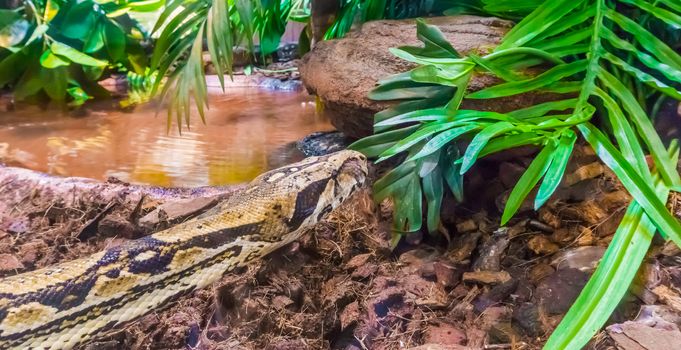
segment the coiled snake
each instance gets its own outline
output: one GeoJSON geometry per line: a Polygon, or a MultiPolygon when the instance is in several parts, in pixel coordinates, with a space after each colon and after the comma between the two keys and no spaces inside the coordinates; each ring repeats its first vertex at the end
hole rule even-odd
{"type": "Polygon", "coordinates": [[[317,222],[364,184],[367,173],[366,158],[355,151],[343,151],[324,156],[307,158],[301,162],[264,173],[247,186],[210,210],[193,219],[168,229],[87,257],[0,280],[0,349],[63,349],[70,348],[110,329],[165,306],[179,297],[217,281],[222,275],[261,257],[298,238],[304,229],[317,222]]]}

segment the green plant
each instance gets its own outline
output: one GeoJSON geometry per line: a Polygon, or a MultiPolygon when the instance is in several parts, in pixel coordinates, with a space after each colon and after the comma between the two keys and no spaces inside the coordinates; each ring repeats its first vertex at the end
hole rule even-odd
{"type": "Polygon", "coordinates": [[[80,105],[93,96],[103,96],[107,94],[96,82],[106,76],[107,70],[132,71],[143,73],[147,64],[147,56],[139,42],[144,39],[144,34],[126,14],[130,11],[151,11],[163,5],[161,0],[129,1],[97,0],[70,1],[62,0],[25,0],[20,7],[11,9],[0,9],[0,87],[8,86],[12,88],[16,100],[36,100],[48,98],[60,104],[80,105]]]}
{"type": "Polygon", "coordinates": [[[345,36],[357,19],[361,22],[382,19],[399,19],[430,15],[441,15],[447,10],[453,10],[452,8],[460,2],[456,0],[441,0],[439,1],[427,0],[342,0],[338,16],[332,25],[325,34],[325,39],[339,38],[345,36]]]}
{"type": "Polygon", "coordinates": [[[598,268],[576,302],[546,344],[545,349],[574,349],[583,347],[605,322],[625,293],[644,257],[655,230],[681,247],[681,225],[664,206],[669,190],[681,188],[681,180],[677,171],[678,152],[676,144],[665,148],[648,117],[664,98],[681,99],[681,56],[666,43],[678,43],[681,24],[681,5],[675,0],[610,0],[494,1],[482,0],[457,10],[478,11],[495,8],[498,13],[522,19],[488,55],[469,54],[463,57],[446,41],[438,29],[418,21],[418,35],[425,47],[403,47],[391,50],[395,55],[420,65],[409,72],[384,79],[370,95],[375,99],[404,101],[375,116],[375,134],[350,146],[380,161],[399,155],[407,157],[374,185],[376,200],[393,196],[395,203],[395,228],[398,233],[412,232],[422,228],[422,194],[427,204],[426,225],[431,233],[438,228],[440,204],[446,184],[456,197],[462,197],[462,177],[478,159],[493,153],[524,145],[535,145],[541,149],[511,193],[501,219],[506,225],[537,184],[534,208],[539,208],[548,200],[559,184],[577,138],[581,135],[606,165],[611,168],[634,198],[598,268]],[[463,100],[500,98],[528,92],[549,92],[559,94],[560,99],[504,113],[460,109],[463,100]],[[468,83],[474,74],[492,74],[502,81],[481,91],[467,92],[468,83]],[[652,171],[648,166],[645,153],[650,154],[654,162],[652,171]],[[536,5],[530,13],[528,3],[536,5]]]}
{"type": "Polygon", "coordinates": [[[309,0],[274,0],[270,1],[252,0],[199,0],[195,1],[169,0],[153,31],[161,31],[151,61],[151,68],[161,76],[169,76],[163,88],[159,90],[161,79],[157,80],[153,88],[154,95],[160,91],[161,98],[170,100],[168,112],[168,128],[176,120],[179,129],[184,119],[188,128],[192,97],[203,121],[204,110],[208,105],[202,54],[205,39],[213,65],[216,69],[220,84],[224,86],[224,74],[232,75],[233,48],[240,44],[246,45],[251,53],[255,52],[253,38],[258,37],[262,56],[270,54],[277,50],[288,20],[306,22],[309,15],[309,0]]]}
{"type": "MultiPolygon", "coordinates": [[[[167,76],[166,84],[160,90],[161,80],[156,81],[152,91],[170,102],[168,112],[168,127],[174,122],[181,131],[183,121],[189,128],[192,99],[202,120],[208,104],[203,70],[202,41],[206,42],[211,59],[223,87],[223,74],[232,74],[233,48],[239,45],[247,46],[249,52],[254,53],[254,38],[259,38],[260,52],[264,57],[276,51],[289,20],[309,24],[310,16],[310,0],[229,0],[225,1],[211,0],[188,1],[184,0],[169,0],[157,22],[153,32],[160,32],[151,61],[151,67],[160,77],[167,76]]],[[[343,0],[336,20],[325,35],[326,39],[344,36],[355,21],[357,14],[362,13],[360,21],[365,21],[383,18],[403,18],[431,14],[440,14],[455,4],[456,0],[435,1],[429,0],[405,0],[397,1],[375,0],[343,0]]],[[[308,30],[304,30],[301,36],[301,44],[309,43],[308,30]]]]}

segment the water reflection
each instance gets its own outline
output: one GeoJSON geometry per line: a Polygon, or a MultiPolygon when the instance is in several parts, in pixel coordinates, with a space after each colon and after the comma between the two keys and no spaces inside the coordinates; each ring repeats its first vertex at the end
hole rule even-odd
{"type": "Polygon", "coordinates": [[[131,183],[178,186],[224,185],[248,181],[267,169],[291,161],[282,147],[314,131],[332,129],[327,121],[316,115],[313,98],[304,93],[282,92],[265,92],[252,89],[229,89],[228,94],[212,95],[204,126],[196,117],[189,131],[185,129],[180,135],[176,128],[167,133],[164,112],[155,117],[155,109],[151,106],[139,108],[134,113],[123,113],[119,111],[92,111],[88,117],[74,118],[54,112],[29,108],[3,114],[0,118],[0,158],[34,169],[64,176],[78,176],[102,179],[112,176],[131,183]]]}

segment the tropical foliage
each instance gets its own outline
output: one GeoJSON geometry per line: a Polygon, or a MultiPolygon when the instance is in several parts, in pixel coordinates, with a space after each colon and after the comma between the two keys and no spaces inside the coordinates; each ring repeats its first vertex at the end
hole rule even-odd
{"type": "MultiPolygon", "coordinates": [[[[381,19],[399,19],[430,15],[441,15],[448,11],[452,13],[461,7],[456,5],[462,1],[454,0],[395,0],[391,1],[383,0],[343,0],[339,9],[337,18],[325,34],[325,38],[329,39],[343,37],[351,28],[358,18],[362,22],[381,19]]],[[[472,4],[465,8],[470,11],[475,11],[478,9],[472,4]]]]}
{"type": "Polygon", "coordinates": [[[404,157],[400,164],[375,183],[376,200],[393,196],[395,204],[395,228],[398,233],[414,232],[422,227],[422,196],[426,199],[426,226],[431,233],[438,229],[441,198],[447,189],[461,199],[463,176],[480,158],[499,151],[526,145],[536,145],[540,150],[510,194],[501,219],[502,224],[507,224],[537,185],[533,206],[538,209],[549,199],[560,183],[576,141],[580,136],[587,142],[606,165],[611,168],[634,198],[596,271],[576,302],[546,344],[545,349],[578,349],[585,345],[602,326],[624,295],[647,251],[655,231],[681,246],[681,225],[664,206],[670,190],[681,188],[681,179],[676,169],[678,150],[676,143],[666,147],[654,129],[649,117],[663,99],[681,100],[681,57],[672,45],[679,42],[681,23],[681,6],[677,0],[612,0],[492,1],[468,1],[453,11],[488,12],[520,20],[497,48],[485,55],[474,53],[463,55],[456,51],[437,28],[418,21],[418,35],[424,47],[402,47],[391,50],[397,57],[419,64],[412,71],[383,79],[370,96],[375,99],[403,101],[375,116],[375,135],[356,142],[353,147],[381,161],[398,156],[404,157]],[[462,102],[469,100],[489,100],[533,92],[558,94],[558,99],[503,113],[462,109],[462,102]],[[475,92],[466,90],[474,74],[490,74],[499,78],[500,83],[475,92]],[[646,161],[646,153],[651,156],[655,166],[651,170],[646,161]]]}
{"type": "MultiPolygon", "coordinates": [[[[265,56],[276,51],[289,21],[305,23],[309,26],[302,33],[300,43],[309,42],[310,0],[202,0],[196,1],[168,0],[154,30],[160,33],[151,62],[151,68],[161,76],[168,76],[167,83],[160,91],[161,81],[156,82],[152,93],[160,92],[161,98],[170,101],[168,112],[168,126],[175,120],[179,129],[183,122],[189,127],[192,98],[200,116],[204,119],[204,110],[208,107],[203,67],[202,42],[206,42],[210,57],[223,87],[223,74],[232,74],[233,48],[240,45],[255,53],[254,39],[258,38],[260,55],[265,56]]],[[[457,1],[407,0],[397,1],[375,0],[342,0],[336,20],[326,33],[325,38],[343,37],[359,17],[361,21],[383,18],[402,18],[430,14],[441,14],[457,1]]]]}
{"type": "Polygon", "coordinates": [[[0,9],[0,87],[8,86],[12,88],[16,100],[39,100],[49,98],[61,104],[79,105],[94,96],[104,96],[107,92],[95,83],[105,76],[107,72],[113,70],[125,72],[130,71],[143,74],[147,65],[147,55],[140,43],[145,37],[144,31],[126,14],[131,11],[153,11],[163,5],[163,1],[155,0],[129,1],[95,0],[69,1],[65,0],[25,0],[20,7],[9,9],[0,9]]]}

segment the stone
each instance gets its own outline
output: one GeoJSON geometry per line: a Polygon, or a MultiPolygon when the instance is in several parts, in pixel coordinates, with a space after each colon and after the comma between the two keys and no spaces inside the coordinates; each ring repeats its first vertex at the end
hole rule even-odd
{"type": "Polygon", "coordinates": [[[564,314],[574,302],[588,280],[589,274],[576,269],[560,269],[555,272],[541,281],[536,290],[535,296],[539,303],[540,310],[549,315],[557,315],[564,314]]]}
{"type": "Polygon", "coordinates": [[[555,255],[550,264],[557,269],[575,269],[586,272],[594,271],[605,252],[606,248],[597,246],[585,246],[563,251],[555,255]]]}
{"type": "Polygon", "coordinates": [[[513,320],[528,336],[535,337],[546,333],[546,329],[541,321],[539,310],[537,306],[531,303],[524,303],[514,309],[513,314],[513,320]]]}
{"type": "Polygon", "coordinates": [[[668,323],[646,324],[632,321],[628,321],[621,324],[615,324],[606,328],[608,334],[614,341],[619,349],[628,350],[645,350],[668,349],[681,349],[681,332],[675,324],[668,323]]]}
{"type": "Polygon", "coordinates": [[[489,284],[498,284],[508,282],[512,278],[508,272],[504,271],[475,271],[473,272],[464,272],[462,278],[464,282],[474,283],[489,284]]]}
{"type": "MultiPolygon", "coordinates": [[[[392,106],[395,102],[373,101],[368,98],[368,93],[376,86],[377,80],[415,68],[414,64],[398,58],[389,52],[390,48],[407,45],[422,46],[423,42],[417,41],[415,19],[406,20],[381,20],[364,23],[361,28],[348,34],[342,39],[323,41],[316,44],[312,51],[303,57],[300,67],[301,79],[309,92],[318,96],[323,104],[325,113],[336,128],[351,138],[359,138],[373,134],[373,114],[392,106]]],[[[512,22],[490,17],[467,16],[427,17],[428,23],[439,27],[445,38],[451,42],[454,48],[462,54],[474,52],[480,55],[490,52],[512,26],[512,22]]],[[[494,104],[484,100],[464,100],[462,109],[494,110],[502,112],[517,109],[546,100],[546,95],[523,94],[494,100],[494,104]]],[[[468,89],[475,91],[491,85],[497,81],[494,77],[480,74],[473,77],[468,89]]]]}

